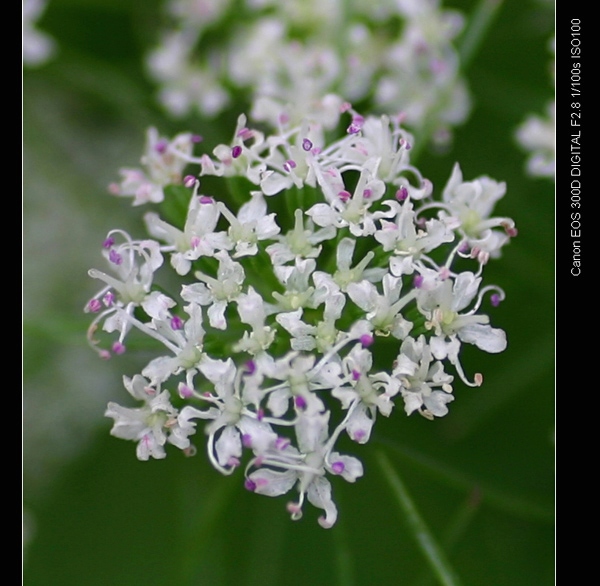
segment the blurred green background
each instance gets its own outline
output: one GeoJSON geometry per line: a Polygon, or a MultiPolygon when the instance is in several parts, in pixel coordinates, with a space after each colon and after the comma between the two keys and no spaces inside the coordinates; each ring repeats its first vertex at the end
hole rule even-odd
{"type": "MultiPolygon", "coordinates": [[[[367,446],[341,445],[363,461],[366,475],[354,485],[333,482],[340,518],[333,530],[323,530],[316,522],[317,510],[307,506],[303,520],[291,523],[285,510],[285,497],[270,500],[244,491],[241,473],[225,479],[210,467],[202,449],[193,460],[172,449],[164,461],[138,462],[132,443],[109,437],[110,422],[103,415],[107,400],[127,401],[120,376],[137,372],[145,359],[136,354],[102,362],[85,344],[88,319],[81,311],[97,286],[86,276],[87,268],[99,265],[99,245],[110,228],[123,227],[141,234],[140,214],[125,201],[107,196],[107,185],[118,178],[118,167],[138,165],[147,125],[155,125],[164,136],[190,130],[205,135],[209,144],[228,139],[235,124],[235,109],[210,122],[195,117],[173,123],[153,102],[153,87],[143,72],[142,56],[154,43],[161,5],[157,0],[51,0],[38,26],[53,37],[58,49],[53,59],[38,68],[25,68],[23,79],[24,193],[24,350],[23,445],[24,579],[25,586],[318,585],[425,585],[437,583],[409,528],[380,465],[379,454],[384,454],[402,479],[415,504],[465,586],[539,586],[554,584],[554,182],[530,178],[524,173],[526,155],[514,142],[514,131],[528,113],[542,113],[552,96],[548,43],[555,29],[552,3],[506,0],[467,71],[474,107],[468,122],[456,130],[453,148],[443,155],[423,151],[417,166],[441,190],[455,161],[460,162],[466,180],[485,174],[508,183],[508,192],[495,212],[516,220],[519,233],[499,260],[488,264],[484,282],[502,285],[508,297],[491,315],[493,324],[506,330],[510,346],[502,355],[491,355],[469,348],[464,361],[467,372],[482,371],[485,383],[477,390],[457,384],[449,416],[434,422],[396,410],[389,419],[378,418],[373,440],[367,446]]],[[[444,4],[471,13],[477,2],[463,0],[444,4]]]]}

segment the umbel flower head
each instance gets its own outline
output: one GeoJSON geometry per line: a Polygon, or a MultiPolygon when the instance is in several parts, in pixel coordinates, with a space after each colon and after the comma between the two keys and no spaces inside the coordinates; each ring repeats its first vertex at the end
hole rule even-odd
{"type": "Polygon", "coordinates": [[[110,192],[133,197],[133,205],[154,205],[144,216],[149,234],[138,240],[121,230],[111,230],[101,248],[109,270],[91,269],[89,274],[102,285],[85,307],[94,317],[87,337],[102,359],[124,352],[143,335],[156,344],[156,356],[136,374],[124,378],[125,388],[139,404],[132,408],[109,404],[106,415],[114,420],[112,435],[137,442],[138,459],[164,458],[173,445],[191,456],[198,430],[204,430],[208,459],[221,474],[241,474],[246,490],[273,497],[290,493],[287,509],[293,519],[301,518],[306,501],[323,511],[318,523],[330,528],[338,518],[330,478],[337,475],[352,483],[364,474],[360,460],[337,450],[336,443],[343,434],[360,446],[369,442],[377,417],[390,417],[397,408],[430,420],[447,415],[456,383],[474,387],[483,384],[481,373],[467,374],[460,359],[462,345],[471,344],[486,352],[499,353],[506,348],[505,332],[492,326],[484,308],[496,307],[505,295],[498,287],[483,284],[483,269],[517,233],[512,219],[493,216],[493,205],[505,194],[505,185],[483,176],[466,182],[457,164],[441,194],[409,160],[413,140],[395,116],[364,117],[337,96],[328,96],[296,124],[281,117],[273,131],[259,131],[240,115],[231,141],[197,157],[187,141],[151,140],[142,161],[146,169],[129,170],[110,192]],[[127,188],[132,172],[144,177],[144,193],[162,194],[142,202],[137,191],[127,188]],[[174,174],[151,173],[148,168],[168,152],[174,174]],[[157,287],[158,273],[171,272],[170,285],[157,287]],[[337,104],[323,121],[323,104],[337,104]]]}
{"type": "MultiPolygon", "coordinates": [[[[426,128],[439,141],[446,141],[452,128],[465,120],[470,108],[466,84],[459,74],[458,57],[453,42],[462,30],[464,19],[459,12],[443,9],[439,0],[288,0],[165,0],[166,19],[157,44],[147,57],[147,71],[158,86],[158,99],[169,113],[178,117],[197,111],[206,117],[218,114],[233,101],[244,97],[254,101],[253,118],[274,123],[283,115],[298,124],[312,104],[326,94],[336,92],[355,102],[367,101],[378,111],[401,111],[406,124],[415,131],[426,128]]],[[[326,106],[319,116],[326,118],[330,111],[326,106]]]]}

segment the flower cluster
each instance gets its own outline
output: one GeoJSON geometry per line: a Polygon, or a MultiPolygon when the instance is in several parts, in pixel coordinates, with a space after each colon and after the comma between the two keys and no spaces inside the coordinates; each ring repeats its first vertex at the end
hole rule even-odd
{"type": "MultiPolygon", "coordinates": [[[[529,153],[526,168],[529,175],[536,177],[547,177],[553,179],[555,175],[555,139],[556,103],[554,99],[547,104],[545,115],[530,114],[516,131],[516,138],[521,147],[529,153]]],[[[553,88],[555,83],[555,40],[553,37],[549,45],[553,55],[551,70],[553,88]]]]}
{"type": "Polygon", "coordinates": [[[286,505],[293,519],[301,518],[305,499],[324,512],[318,523],[331,528],[337,517],[330,478],[337,475],[352,483],[364,473],[358,458],[339,452],[336,443],[342,435],[361,445],[369,442],[377,416],[389,417],[396,405],[431,420],[447,415],[456,377],[468,386],[481,386],[482,374],[467,375],[459,357],[463,343],[490,353],[504,351],[507,337],[480,311],[484,302],[496,307],[505,295],[499,287],[482,285],[484,267],[517,232],[511,219],[493,216],[493,205],[505,194],[505,185],[484,176],[466,182],[457,164],[437,200],[431,184],[409,160],[413,138],[401,127],[399,117],[363,117],[346,102],[330,94],[296,125],[281,115],[273,132],[259,131],[240,115],[231,142],[194,157],[192,134],[166,140],[151,130],[141,170],[127,170],[112,192],[133,197],[133,204],[159,203],[158,209],[144,214],[149,238],[137,240],[122,230],[112,230],[101,247],[110,271],[89,270],[103,286],[85,307],[94,317],[87,337],[102,358],[122,353],[142,335],[152,340],[161,351],[136,375],[124,378],[125,389],[139,404],[135,409],[110,403],[105,414],[114,420],[112,435],[137,442],[138,459],[165,458],[168,443],[192,455],[192,437],[202,421],[210,463],[224,475],[242,468],[247,490],[273,497],[295,490],[298,496],[286,505]],[[178,216],[176,200],[185,201],[184,212],[178,216]],[[187,166],[195,167],[195,174],[182,175],[187,166]],[[159,286],[159,273],[171,272],[159,286]]]}
{"type": "Polygon", "coordinates": [[[402,111],[405,124],[414,131],[427,127],[439,141],[447,140],[451,127],[464,121],[469,111],[468,91],[459,74],[457,53],[452,43],[463,28],[463,17],[459,12],[442,9],[438,0],[312,0],[301,2],[290,0],[247,0],[235,3],[230,0],[167,0],[166,6],[169,17],[158,44],[147,58],[149,75],[159,84],[159,100],[172,115],[181,116],[195,110],[208,117],[222,112],[236,92],[255,98],[253,116],[256,120],[285,115],[298,122],[313,102],[329,92],[336,92],[353,101],[370,100],[377,111],[402,111]]]}

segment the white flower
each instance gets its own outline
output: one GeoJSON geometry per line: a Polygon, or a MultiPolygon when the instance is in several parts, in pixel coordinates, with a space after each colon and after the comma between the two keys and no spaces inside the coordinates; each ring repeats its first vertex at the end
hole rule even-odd
{"type": "Polygon", "coordinates": [[[148,212],[144,217],[148,231],[151,235],[169,244],[161,247],[164,252],[171,252],[171,264],[178,274],[185,275],[191,270],[192,262],[204,256],[215,256],[216,251],[231,249],[232,245],[225,232],[215,232],[220,215],[219,207],[212,198],[204,196],[197,196],[198,183],[190,200],[190,202],[183,231],[163,221],[156,213],[148,212]]]}
{"type": "Polygon", "coordinates": [[[420,414],[429,419],[436,417],[442,417],[448,413],[447,403],[454,400],[451,383],[454,377],[443,372],[443,364],[439,361],[434,361],[431,349],[426,342],[424,336],[420,336],[417,340],[408,337],[403,342],[392,374],[401,382],[401,393],[405,403],[405,410],[408,416],[417,410],[420,414]]]}
{"type": "Polygon", "coordinates": [[[377,334],[386,336],[391,334],[398,339],[404,339],[413,325],[405,319],[399,311],[412,299],[414,293],[409,293],[401,298],[400,296],[402,283],[401,279],[386,273],[382,280],[383,294],[379,293],[375,285],[365,280],[358,283],[349,283],[348,288],[348,294],[354,303],[366,312],[366,317],[372,324],[377,334]]]}
{"type": "Polygon", "coordinates": [[[145,402],[141,408],[125,408],[113,402],[109,402],[105,415],[114,419],[114,424],[111,430],[111,435],[123,439],[138,441],[136,452],[139,460],[147,460],[151,457],[162,460],[166,455],[164,448],[170,426],[175,422],[177,415],[177,410],[170,404],[168,391],[158,392],[145,378],[136,374],[132,379],[123,376],[124,386],[134,399],[145,402]]]}
{"type": "Polygon", "coordinates": [[[338,229],[348,227],[352,235],[356,237],[371,235],[376,231],[375,220],[391,214],[384,212],[371,213],[369,209],[373,203],[380,199],[385,191],[385,184],[380,180],[375,178],[369,165],[365,164],[353,194],[346,191],[343,182],[339,178],[340,184],[335,185],[335,179],[338,179],[333,170],[329,177],[324,173],[318,172],[317,177],[328,204],[317,203],[306,212],[316,224],[322,227],[333,226],[338,229]]]}
{"type": "Polygon", "coordinates": [[[322,250],[322,246],[314,246],[321,242],[332,239],[335,235],[336,231],[334,227],[330,226],[316,230],[314,228],[314,224],[310,218],[307,221],[307,228],[304,227],[304,212],[300,209],[296,209],[294,216],[295,220],[294,229],[289,231],[285,236],[278,236],[278,242],[267,246],[266,251],[271,258],[273,265],[281,265],[291,261],[297,257],[306,258],[317,258],[322,250]]]}
{"type": "Polygon", "coordinates": [[[346,292],[347,288],[350,283],[355,283],[365,280],[372,282],[379,282],[388,271],[382,268],[366,268],[376,255],[373,251],[369,251],[357,265],[352,268],[352,259],[356,245],[356,239],[347,237],[340,240],[336,252],[336,261],[337,269],[333,275],[320,271],[315,271],[313,278],[318,287],[326,286],[329,291],[340,290],[346,292]]]}
{"type": "Polygon", "coordinates": [[[517,130],[516,135],[517,140],[530,154],[527,163],[527,170],[530,175],[534,176],[555,178],[555,162],[556,154],[555,143],[556,105],[554,100],[547,105],[545,116],[529,115],[517,130]]]}
{"type": "Polygon", "coordinates": [[[258,251],[257,241],[274,238],[281,230],[275,221],[275,213],[267,214],[267,205],[261,191],[252,191],[251,200],[241,206],[237,217],[232,214],[223,203],[219,202],[218,208],[230,223],[229,237],[235,247],[234,258],[250,255],[255,255],[258,251]]]}
{"type": "Polygon", "coordinates": [[[311,351],[315,348],[324,353],[330,350],[340,339],[340,333],[334,324],[341,316],[346,300],[344,295],[339,292],[332,292],[326,297],[323,318],[314,325],[307,324],[301,320],[303,309],[301,308],[289,313],[279,313],[276,317],[277,322],[292,335],[291,346],[293,350],[302,351],[311,351]]]}
{"type": "Polygon", "coordinates": [[[232,260],[225,251],[214,253],[219,262],[216,278],[207,275],[200,271],[195,271],[195,277],[202,282],[182,286],[182,298],[188,301],[192,301],[200,305],[209,305],[208,314],[210,326],[222,330],[227,328],[225,312],[229,304],[241,294],[245,276],[244,270],[240,264],[232,260]]]}
{"type": "Polygon", "coordinates": [[[213,386],[215,392],[202,395],[202,399],[210,403],[210,408],[206,411],[197,414],[198,417],[212,420],[205,429],[208,436],[208,454],[214,466],[223,473],[230,474],[239,463],[243,446],[262,452],[266,451],[271,444],[275,442],[277,436],[269,424],[261,420],[260,416],[247,408],[240,386],[244,371],[236,368],[232,360],[214,360],[207,357],[200,366],[200,371],[213,386]]]}
{"type": "MultiPolygon", "coordinates": [[[[103,282],[103,289],[88,302],[87,310],[96,314],[89,337],[99,329],[120,334],[112,352],[124,352],[123,337],[132,329],[165,347],[125,386],[144,406],[133,410],[110,403],[106,414],[115,420],[112,434],[138,442],[138,458],[164,458],[166,442],[193,454],[191,439],[201,419],[205,424],[207,455],[216,470],[229,475],[245,461],[246,489],[272,497],[298,489],[299,501],[287,504],[293,519],[300,518],[305,499],[324,511],[320,524],[330,528],[338,518],[328,475],[337,475],[352,483],[364,473],[357,458],[337,453],[335,446],[342,434],[361,445],[369,442],[378,413],[388,418],[399,395],[408,415],[416,411],[430,419],[447,415],[454,377],[443,370],[448,362],[467,386],[480,386],[481,373],[469,382],[460,363],[461,344],[470,343],[487,352],[500,352],[507,346],[504,331],[493,328],[479,309],[488,291],[493,307],[505,296],[496,286],[481,286],[485,263],[498,252],[506,237],[516,234],[512,220],[493,217],[493,207],[506,187],[484,176],[466,183],[457,165],[439,201],[435,201],[433,187],[409,162],[410,138],[400,127],[400,117],[364,117],[340,99],[325,98],[312,104],[307,115],[294,121],[276,94],[262,101],[261,108],[274,108],[277,130],[269,135],[249,127],[245,115],[239,116],[231,144],[217,145],[212,157],[186,158],[214,183],[229,182],[230,196],[218,202],[198,194],[199,183],[192,175],[168,190],[184,197],[194,182],[186,217],[170,225],[154,213],[146,214],[146,229],[154,239],[134,241],[125,232],[113,231],[103,246],[114,276],[93,269],[89,275],[103,282]],[[343,113],[351,117],[342,138],[330,140],[338,121],[343,113]],[[176,380],[179,411],[171,405],[166,385],[176,380]],[[162,269],[163,254],[170,254],[171,263],[162,269]]],[[[375,20],[395,14],[400,5],[377,0],[369,5],[358,0],[353,7],[375,20]]],[[[413,20],[430,10],[415,0],[402,0],[402,10],[413,20]]],[[[289,9],[311,27],[313,13],[292,2],[289,9]]],[[[259,0],[275,14],[280,6],[273,0],[259,0]]],[[[305,73],[319,64],[303,63],[299,70],[305,73]]],[[[207,0],[208,18],[214,15],[212,0],[207,0]]],[[[356,72],[365,82],[369,72],[356,72]]]]}
{"type": "Polygon", "coordinates": [[[205,357],[203,353],[203,344],[205,333],[202,323],[202,310],[200,306],[194,303],[190,303],[182,309],[190,316],[180,327],[175,327],[171,318],[165,319],[152,319],[151,323],[146,326],[138,322],[137,327],[149,335],[162,342],[171,352],[174,356],[160,356],[151,360],[143,370],[142,374],[150,379],[153,385],[159,384],[165,381],[171,376],[184,371],[195,372],[205,357]]]}
{"type": "Polygon", "coordinates": [[[404,274],[411,274],[414,270],[414,261],[420,259],[423,254],[432,251],[446,242],[452,242],[455,238],[454,233],[448,228],[448,223],[433,219],[427,220],[422,228],[417,223],[417,216],[412,202],[407,200],[401,205],[391,201],[386,203],[396,214],[395,221],[381,220],[381,229],[376,231],[374,238],[381,243],[385,251],[393,251],[394,255],[390,259],[390,272],[395,276],[400,276],[404,274]]]}
{"type": "Polygon", "coordinates": [[[170,140],[160,136],[155,128],[150,128],[147,133],[145,152],[141,159],[144,170],[128,168],[121,169],[122,180],[120,184],[114,184],[110,186],[111,193],[119,196],[134,197],[133,206],[149,203],[158,203],[164,200],[164,187],[170,184],[181,184],[183,177],[183,172],[191,159],[194,141],[194,136],[190,133],[182,133],[170,140]]]}
{"type": "Polygon", "coordinates": [[[499,183],[485,176],[479,178],[470,182],[464,182],[460,167],[457,162],[454,167],[452,174],[443,191],[443,199],[450,213],[460,221],[460,231],[471,249],[484,254],[479,258],[484,262],[490,257],[498,256],[501,247],[507,243],[511,236],[517,235],[512,219],[499,217],[490,217],[498,200],[503,197],[506,191],[506,186],[504,182],[499,183]]]}
{"type": "Polygon", "coordinates": [[[316,266],[316,262],[312,259],[304,259],[296,258],[295,266],[275,266],[274,271],[277,278],[285,289],[284,293],[273,292],[273,296],[284,311],[296,310],[300,307],[316,307],[322,303],[325,299],[326,291],[322,290],[317,290],[309,284],[309,280],[316,266]]]}
{"type": "Polygon", "coordinates": [[[418,306],[427,319],[425,326],[436,334],[430,340],[431,350],[434,357],[440,360],[447,358],[456,366],[463,381],[471,386],[479,386],[481,382],[480,374],[476,376],[475,383],[468,383],[462,371],[458,357],[461,342],[472,344],[489,353],[503,352],[507,344],[505,331],[489,326],[489,316],[475,313],[481,300],[481,293],[475,304],[470,310],[466,310],[473,302],[478,293],[481,279],[470,272],[462,272],[454,279],[440,280],[436,286],[430,289],[419,289],[417,295],[418,306]]]}
{"type": "Polygon", "coordinates": [[[117,353],[124,351],[123,341],[131,326],[130,318],[135,308],[143,305],[153,299],[151,289],[155,271],[162,265],[163,260],[158,243],[151,240],[135,241],[125,232],[116,230],[110,232],[103,245],[103,253],[116,277],[93,268],[88,271],[89,276],[106,284],[87,304],[84,311],[98,314],[88,329],[88,340],[104,359],[111,355],[107,350],[97,350],[98,343],[93,337],[100,323],[106,332],[119,331],[118,348],[117,353]],[[125,242],[117,244],[115,236],[122,236],[125,242]]]}
{"type": "Polygon", "coordinates": [[[331,528],[337,520],[337,508],[332,498],[331,484],[325,477],[326,472],[339,475],[349,482],[353,482],[363,474],[362,464],[357,459],[350,456],[344,456],[332,451],[332,443],[327,431],[329,412],[319,415],[304,415],[299,417],[295,427],[298,449],[288,445],[282,449],[272,449],[262,454],[249,464],[259,467],[247,476],[246,487],[254,492],[268,496],[278,496],[286,493],[296,485],[300,496],[298,502],[288,503],[288,510],[294,520],[301,518],[303,505],[305,498],[316,507],[324,510],[325,514],[317,520],[323,528],[331,528]]]}
{"type": "Polygon", "coordinates": [[[398,393],[400,386],[398,381],[385,372],[371,374],[372,363],[372,353],[357,343],[343,362],[344,378],[345,384],[332,389],[332,395],[340,400],[343,408],[348,411],[345,428],[349,436],[355,441],[362,444],[369,440],[376,417],[377,410],[386,417],[390,415],[393,407],[392,398],[398,393]]]}
{"type": "Polygon", "coordinates": [[[251,325],[252,329],[251,333],[245,331],[243,337],[235,346],[235,351],[247,352],[253,355],[259,354],[265,351],[273,342],[275,338],[275,333],[274,329],[266,325],[267,311],[267,305],[259,294],[250,286],[246,294],[242,293],[236,298],[238,314],[242,323],[251,325]]]}

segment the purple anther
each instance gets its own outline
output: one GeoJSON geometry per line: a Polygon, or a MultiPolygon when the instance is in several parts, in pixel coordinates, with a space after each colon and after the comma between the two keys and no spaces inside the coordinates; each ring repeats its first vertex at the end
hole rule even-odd
{"type": "Polygon", "coordinates": [[[313,145],[312,141],[310,139],[306,138],[304,138],[302,142],[302,146],[303,150],[308,151],[309,151],[312,149],[313,145]]]}
{"type": "Polygon", "coordinates": [[[103,248],[107,249],[111,248],[114,244],[115,242],[114,238],[110,237],[109,237],[105,239],[102,244],[103,248]]]}
{"type": "Polygon", "coordinates": [[[199,197],[199,202],[202,204],[210,204],[214,203],[214,199],[210,196],[203,195],[199,197]]]}
{"type": "Polygon", "coordinates": [[[371,198],[372,194],[372,190],[369,188],[363,190],[363,198],[367,199],[371,198]]]}
{"type": "Polygon", "coordinates": [[[112,349],[115,354],[120,355],[124,354],[126,350],[126,348],[121,342],[117,341],[112,345],[112,349]]]}
{"type": "Polygon", "coordinates": [[[166,140],[162,139],[156,143],[155,148],[156,152],[160,154],[164,154],[166,151],[168,147],[168,143],[166,140]]]}
{"type": "Polygon", "coordinates": [[[121,265],[123,260],[121,255],[118,253],[113,249],[111,249],[109,253],[109,261],[117,265],[121,265]]]}
{"type": "Polygon", "coordinates": [[[346,190],[343,190],[338,193],[338,196],[342,202],[346,203],[352,196],[351,193],[346,190]]]}
{"type": "Polygon", "coordinates": [[[183,321],[179,316],[175,315],[171,318],[170,323],[170,325],[173,330],[179,330],[183,329],[184,322],[183,321]]]}
{"type": "Polygon", "coordinates": [[[243,447],[247,448],[251,448],[252,446],[252,438],[250,434],[242,434],[241,438],[243,447]]]}
{"type": "Polygon", "coordinates": [[[356,114],[352,117],[352,122],[347,129],[348,134],[356,134],[361,131],[362,127],[364,123],[364,117],[360,115],[356,114]]]}
{"type": "Polygon", "coordinates": [[[406,200],[408,198],[409,192],[408,194],[408,190],[404,185],[397,190],[395,197],[396,199],[401,202],[406,200]]]}
{"type": "Polygon", "coordinates": [[[231,150],[231,155],[234,159],[239,157],[242,153],[242,147],[239,145],[235,145],[231,150]]]}
{"type": "Polygon", "coordinates": [[[352,373],[352,378],[354,381],[358,381],[360,379],[361,375],[360,371],[353,369],[351,375],[352,373]]]}
{"type": "Polygon", "coordinates": [[[88,306],[88,310],[91,312],[95,313],[101,310],[102,306],[101,302],[97,299],[93,299],[89,301],[88,306]]]}
{"type": "Polygon", "coordinates": [[[264,417],[264,410],[260,408],[259,408],[257,412],[257,419],[258,421],[262,421],[264,417]]]}
{"type": "Polygon", "coordinates": [[[295,161],[290,159],[285,162],[283,166],[284,170],[285,170],[288,172],[289,172],[297,166],[295,162],[295,161]]]}
{"type": "Polygon", "coordinates": [[[192,142],[195,143],[199,143],[203,141],[204,139],[202,135],[197,134],[193,134],[191,137],[192,142]]]}
{"type": "Polygon", "coordinates": [[[490,300],[493,307],[497,307],[500,303],[501,302],[501,298],[499,294],[495,293],[491,295],[490,300]]]}
{"type": "Polygon", "coordinates": [[[364,334],[360,336],[359,340],[364,349],[365,348],[371,346],[374,342],[374,337],[370,334],[364,334]]]}
{"type": "Polygon", "coordinates": [[[115,301],[115,296],[113,292],[112,291],[108,291],[104,296],[102,301],[106,307],[108,307],[112,306],[115,301]]]}
{"type": "Polygon", "coordinates": [[[424,281],[424,277],[421,275],[419,274],[415,276],[413,280],[413,284],[415,288],[420,289],[422,286],[424,281]]]}
{"type": "Polygon", "coordinates": [[[460,245],[458,249],[458,253],[459,252],[462,254],[466,254],[468,253],[470,249],[468,241],[463,241],[460,245]]]}
{"type": "Polygon", "coordinates": [[[201,238],[197,236],[192,236],[192,237],[190,240],[190,245],[191,249],[195,249],[199,246],[201,242],[201,238]]]}
{"type": "Polygon", "coordinates": [[[179,396],[183,399],[188,399],[192,397],[193,395],[193,390],[186,385],[182,383],[179,386],[179,396]]]}
{"type": "Polygon", "coordinates": [[[347,111],[352,107],[350,102],[343,102],[340,107],[340,111],[341,113],[345,113],[347,111]]]}
{"type": "Polygon", "coordinates": [[[305,409],[307,405],[305,399],[301,396],[296,396],[294,401],[296,408],[301,409],[305,409]]]}
{"type": "Polygon", "coordinates": [[[244,486],[246,490],[253,492],[256,490],[257,486],[255,482],[251,479],[250,478],[246,478],[244,482],[244,486]]]}
{"type": "Polygon", "coordinates": [[[109,360],[111,357],[111,355],[109,351],[107,350],[100,350],[99,353],[100,358],[104,360],[109,360]]]}
{"type": "Polygon", "coordinates": [[[183,179],[183,185],[188,188],[191,188],[195,186],[196,182],[196,178],[192,175],[186,175],[183,179]]]}
{"type": "Polygon", "coordinates": [[[254,360],[248,360],[245,364],[245,372],[250,375],[252,375],[256,370],[256,364],[254,360]]]}
{"type": "Polygon", "coordinates": [[[343,462],[339,461],[335,461],[331,466],[333,473],[337,474],[341,474],[345,470],[345,466],[343,462]]]}

